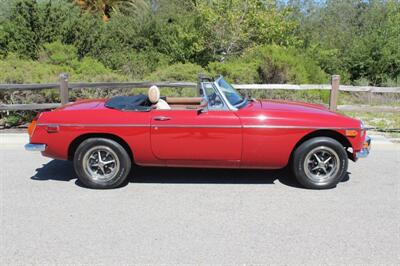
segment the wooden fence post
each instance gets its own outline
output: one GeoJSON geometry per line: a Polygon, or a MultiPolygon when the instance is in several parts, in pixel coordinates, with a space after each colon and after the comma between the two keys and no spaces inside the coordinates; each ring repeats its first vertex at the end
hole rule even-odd
{"type": "Polygon", "coordinates": [[[60,89],[60,94],[61,104],[63,105],[69,102],[69,95],[68,78],[68,74],[66,73],[62,73],[59,75],[60,89]]]}
{"type": "Polygon", "coordinates": [[[371,105],[372,105],[373,93],[372,89],[371,91],[370,89],[368,92],[368,104],[371,105]]]}
{"type": "Polygon", "coordinates": [[[332,111],[336,111],[337,109],[338,100],[340,83],[340,75],[332,75],[331,80],[331,89],[330,94],[329,109],[332,111]]]}

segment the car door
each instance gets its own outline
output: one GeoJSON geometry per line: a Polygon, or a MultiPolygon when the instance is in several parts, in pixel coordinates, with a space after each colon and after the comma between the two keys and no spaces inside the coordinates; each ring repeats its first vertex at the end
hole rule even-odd
{"type": "Polygon", "coordinates": [[[184,160],[193,161],[223,161],[240,162],[242,149],[242,126],[239,117],[232,111],[222,108],[215,108],[215,106],[209,106],[206,111],[190,110],[151,110],[151,145],[153,153],[158,159],[165,160],[175,160],[180,161],[184,160]]]}

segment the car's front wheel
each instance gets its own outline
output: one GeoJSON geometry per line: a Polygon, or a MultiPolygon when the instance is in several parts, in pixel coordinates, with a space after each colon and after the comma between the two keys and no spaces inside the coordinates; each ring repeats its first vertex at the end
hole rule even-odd
{"type": "Polygon", "coordinates": [[[131,168],[131,161],[127,152],[120,144],[113,140],[102,138],[91,138],[82,142],[78,147],[75,153],[74,160],[74,167],[80,181],[86,186],[90,188],[101,189],[106,189],[118,187],[126,180],[131,168]]]}
{"type": "Polygon", "coordinates": [[[325,137],[317,137],[308,140],[301,144],[295,151],[293,155],[292,168],[294,174],[296,178],[304,187],[314,189],[323,189],[335,187],[343,178],[347,172],[348,160],[347,153],[343,146],[337,141],[331,138],[325,137]]]}

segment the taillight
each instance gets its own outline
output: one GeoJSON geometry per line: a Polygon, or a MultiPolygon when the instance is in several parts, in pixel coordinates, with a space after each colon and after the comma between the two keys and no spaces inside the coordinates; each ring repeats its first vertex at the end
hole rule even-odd
{"type": "Polygon", "coordinates": [[[32,136],[32,135],[36,127],[37,121],[39,117],[39,114],[34,117],[36,118],[33,118],[32,122],[29,124],[28,129],[28,133],[31,138],[32,136]]]}

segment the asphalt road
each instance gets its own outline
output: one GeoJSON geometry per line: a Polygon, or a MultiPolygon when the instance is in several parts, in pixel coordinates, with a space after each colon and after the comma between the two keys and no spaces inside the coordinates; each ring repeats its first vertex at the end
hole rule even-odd
{"type": "Polygon", "coordinates": [[[349,179],[330,190],[316,191],[299,188],[286,171],[261,171],[147,168],[138,169],[128,185],[120,189],[103,191],[85,189],[78,184],[71,163],[41,157],[39,153],[23,151],[21,136],[8,137],[0,134],[0,147],[1,215],[0,239],[1,265],[20,265],[89,264],[102,265],[179,263],[192,264],[255,264],[371,264],[400,265],[400,200],[399,196],[400,160],[400,144],[374,144],[369,158],[349,164],[349,179]]]}

